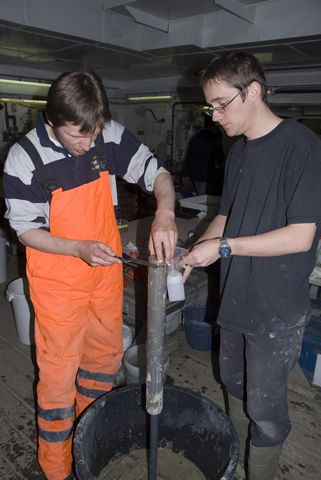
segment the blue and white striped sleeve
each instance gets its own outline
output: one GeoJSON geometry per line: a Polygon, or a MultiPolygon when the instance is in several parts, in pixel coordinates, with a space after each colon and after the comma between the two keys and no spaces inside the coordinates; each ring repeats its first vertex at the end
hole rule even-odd
{"type": "Polygon", "coordinates": [[[147,146],[142,143],[127,129],[115,121],[111,121],[104,131],[104,138],[107,145],[110,141],[114,147],[108,151],[112,154],[114,166],[114,173],[130,183],[135,183],[139,185],[144,192],[152,192],[156,178],[162,173],[170,173],[163,167],[163,163],[159,159],[155,158],[147,146]]]}
{"type": "Polygon", "coordinates": [[[9,220],[10,225],[16,232],[18,237],[30,229],[43,228],[49,228],[49,204],[34,174],[34,166],[31,160],[24,150],[19,144],[15,144],[10,149],[4,165],[4,175],[3,180],[5,196],[6,208],[5,218],[9,220]]]}

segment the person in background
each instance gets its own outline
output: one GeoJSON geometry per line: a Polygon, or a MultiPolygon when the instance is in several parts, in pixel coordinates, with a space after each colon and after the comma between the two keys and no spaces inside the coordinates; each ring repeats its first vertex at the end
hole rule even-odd
{"type": "Polygon", "coordinates": [[[182,173],[182,184],[185,189],[192,185],[196,195],[210,194],[211,195],[221,195],[223,182],[223,176],[225,156],[223,151],[222,142],[222,134],[218,127],[212,128],[204,128],[197,131],[190,139],[186,153],[182,173]]]}
{"type": "Polygon", "coordinates": [[[212,221],[206,231],[182,262],[187,266],[184,275],[185,281],[194,266],[206,266],[221,259],[221,274],[220,283],[221,299],[217,322],[220,327],[220,376],[227,391],[229,414],[239,435],[240,445],[240,461],[247,463],[249,480],[273,480],[278,467],[282,446],[291,429],[287,400],[287,385],[289,374],[297,362],[305,326],[310,317],[309,276],[314,267],[321,222],[321,141],[314,132],[292,119],[284,120],[271,111],[267,103],[267,83],[262,67],[254,56],[245,52],[230,52],[214,59],[201,74],[201,82],[206,100],[212,110],[212,119],[223,127],[228,136],[243,135],[233,145],[229,151],[226,163],[224,184],[219,213],[212,221]]]}
{"type": "Polygon", "coordinates": [[[131,183],[136,183],[146,192],[154,192],[157,208],[151,230],[149,248],[159,262],[168,261],[172,258],[177,238],[177,230],[174,221],[174,191],[170,175],[148,149],[125,128],[111,118],[108,99],[101,79],[93,72],[66,72],[57,78],[50,87],[45,112],[40,115],[38,125],[26,135],[40,156],[37,163],[35,153],[28,154],[22,144],[18,142],[10,149],[4,168],[4,186],[6,198],[6,216],[21,241],[26,247],[27,269],[31,297],[35,312],[35,331],[36,355],[39,372],[37,390],[38,456],[41,467],[49,480],[74,479],[72,472],[72,437],[74,421],[89,404],[112,388],[114,378],[121,364],[123,353],[122,326],[122,300],[123,292],[121,255],[122,249],[114,212],[114,204],[116,200],[115,177],[119,176],[131,183]]]}

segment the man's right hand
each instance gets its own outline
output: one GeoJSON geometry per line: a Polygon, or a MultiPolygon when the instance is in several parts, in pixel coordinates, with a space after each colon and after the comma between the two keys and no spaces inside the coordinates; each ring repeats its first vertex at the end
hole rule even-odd
{"type": "Polygon", "coordinates": [[[195,246],[191,248],[188,254],[179,262],[178,267],[179,268],[183,267],[185,270],[183,276],[183,281],[185,282],[190,274],[193,267],[205,267],[217,261],[220,257],[218,250],[219,250],[219,239],[214,238],[209,238],[195,244],[195,246]]]}
{"type": "Polygon", "coordinates": [[[114,251],[107,245],[101,242],[88,240],[89,241],[79,241],[76,247],[79,253],[78,256],[87,263],[93,267],[98,266],[109,266],[116,263],[121,263],[121,261],[116,255],[114,251]]]}
{"type": "Polygon", "coordinates": [[[39,229],[31,229],[19,236],[19,240],[25,245],[44,252],[49,253],[79,257],[88,264],[92,266],[96,266],[100,265],[105,266],[109,266],[116,263],[121,263],[121,260],[117,257],[115,252],[107,245],[101,242],[94,240],[80,240],[68,239],[56,236],[45,230],[37,228],[39,229]]]}

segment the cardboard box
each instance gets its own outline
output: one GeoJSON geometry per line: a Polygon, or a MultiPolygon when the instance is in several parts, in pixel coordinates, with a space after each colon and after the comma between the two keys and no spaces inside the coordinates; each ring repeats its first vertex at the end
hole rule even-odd
{"type": "MultiPolygon", "coordinates": [[[[181,312],[188,306],[197,303],[206,303],[208,293],[208,286],[207,275],[205,272],[194,269],[185,285],[185,301],[179,302],[166,302],[166,311],[165,330],[167,335],[178,329],[181,322],[181,312]]],[[[147,316],[147,289],[146,280],[141,282],[133,282],[124,288],[123,313],[123,318],[125,322],[139,329],[146,324],[147,316]]]]}
{"type": "Polygon", "coordinates": [[[206,213],[215,214],[217,213],[219,208],[221,197],[217,196],[209,195],[202,195],[180,199],[179,202],[182,207],[188,208],[202,212],[206,213]]]}

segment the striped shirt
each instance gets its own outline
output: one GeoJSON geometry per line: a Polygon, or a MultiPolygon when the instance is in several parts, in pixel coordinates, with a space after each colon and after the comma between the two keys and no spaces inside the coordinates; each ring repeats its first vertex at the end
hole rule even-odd
{"type": "MultiPolygon", "coordinates": [[[[50,207],[46,191],[35,175],[35,167],[29,156],[19,144],[14,144],[9,151],[5,164],[3,181],[7,208],[5,216],[9,221],[11,226],[19,236],[31,229],[40,228],[50,229],[49,217],[50,207]]],[[[158,175],[167,171],[159,160],[155,158],[148,148],[143,144],[127,129],[112,119],[107,123],[102,131],[107,155],[107,168],[109,173],[114,204],[117,205],[116,177],[119,177],[130,183],[138,184],[144,192],[152,192],[155,180],[158,175]]],[[[91,146],[90,150],[80,157],[74,157],[67,152],[62,145],[48,136],[43,115],[40,115],[37,126],[26,135],[39,152],[48,173],[48,178],[53,178],[57,187],[67,190],[72,189],[93,181],[99,177],[99,171],[92,168],[92,164],[97,154],[94,142],[91,146]]]]}

